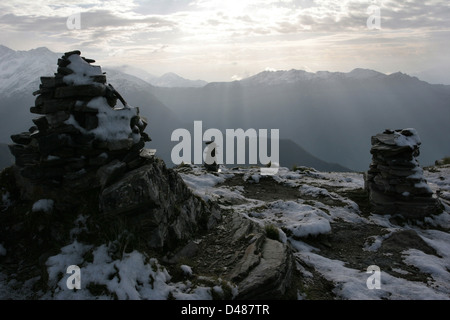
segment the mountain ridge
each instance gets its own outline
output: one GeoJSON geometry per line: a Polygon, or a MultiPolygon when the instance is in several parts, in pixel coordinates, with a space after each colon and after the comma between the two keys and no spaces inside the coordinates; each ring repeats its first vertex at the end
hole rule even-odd
{"type": "MultiPolygon", "coordinates": [[[[319,158],[328,161],[335,162],[357,171],[366,170],[370,162],[369,143],[372,134],[387,129],[416,128],[423,142],[422,152],[420,158],[424,165],[430,165],[450,152],[448,140],[450,133],[448,122],[450,115],[450,86],[442,85],[433,85],[400,72],[384,76],[377,73],[362,71],[376,76],[364,80],[345,77],[338,73],[326,80],[318,78],[312,79],[312,74],[296,71],[278,72],[264,72],[255,78],[250,78],[239,81],[210,83],[202,88],[186,88],[178,89],[154,88],[153,93],[167,106],[186,120],[194,121],[200,118],[211,127],[222,128],[238,127],[247,128],[280,128],[280,137],[292,140],[319,158]]],[[[355,69],[354,74],[361,76],[361,70],[355,69]]]]}
{"type": "Polygon", "coordinates": [[[191,80],[183,77],[173,72],[168,72],[158,77],[143,70],[132,67],[130,66],[124,65],[116,67],[111,67],[108,69],[120,71],[120,72],[132,75],[148,83],[153,86],[162,87],[174,88],[175,87],[202,87],[209,82],[202,80],[191,80]]]}
{"type": "Polygon", "coordinates": [[[362,68],[356,68],[349,72],[334,72],[324,71],[310,72],[298,69],[282,70],[270,71],[266,70],[246,78],[229,82],[211,82],[206,85],[211,87],[227,83],[238,84],[246,86],[250,86],[263,85],[268,86],[299,83],[307,81],[330,81],[353,80],[357,81],[364,80],[383,79],[402,78],[400,79],[417,80],[422,82],[429,83],[418,78],[399,71],[391,74],[385,74],[375,70],[362,68]]]}
{"type": "MultiPolygon", "coordinates": [[[[265,84],[270,85],[297,82],[303,80],[339,80],[344,78],[358,80],[364,80],[374,78],[378,78],[401,77],[409,79],[416,79],[428,83],[427,81],[421,80],[416,76],[399,71],[388,74],[383,73],[372,69],[357,67],[348,72],[343,72],[337,71],[333,72],[320,70],[322,71],[311,72],[300,69],[293,68],[289,70],[265,70],[240,80],[228,81],[214,81],[210,82],[200,79],[194,80],[185,78],[171,71],[165,73],[160,76],[156,76],[140,69],[126,65],[105,67],[105,69],[116,70],[136,77],[154,86],[160,87],[179,88],[183,87],[194,88],[199,88],[220,83],[239,83],[243,84],[256,83],[263,84],[265,80],[272,80],[265,84]]],[[[9,54],[16,54],[25,56],[37,53],[53,56],[58,56],[61,54],[53,52],[46,47],[39,47],[28,50],[14,50],[6,46],[0,44],[0,60],[9,54]]]]}
{"type": "Polygon", "coordinates": [[[155,86],[166,87],[202,87],[207,84],[207,82],[202,80],[190,80],[182,77],[175,73],[171,72],[167,72],[150,83],[155,86]]]}

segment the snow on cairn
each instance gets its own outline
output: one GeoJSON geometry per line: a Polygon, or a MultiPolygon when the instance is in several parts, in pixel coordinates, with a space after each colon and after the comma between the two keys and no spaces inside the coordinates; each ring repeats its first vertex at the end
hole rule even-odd
{"type": "Polygon", "coordinates": [[[97,119],[98,117],[98,124],[97,128],[89,130],[82,127],[72,114],[64,123],[68,125],[72,125],[84,134],[94,134],[99,139],[105,141],[116,141],[125,140],[130,137],[133,139],[133,143],[138,143],[141,137],[139,133],[134,133],[129,125],[133,117],[138,116],[138,112],[136,108],[111,108],[108,104],[106,98],[102,97],[95,97],[87,105],[87,107],[98,110],[97,119]]]}
{"type": "Polygon", "coordinates": [[[73,71],[73,73],[65,76],[63,79],[64,82],[69,85],[82,85],[93,84],[94,82],[91,77],[94,76],[99,76],[103,75],[101,67],[91,65],[83,59],[80,55],[74,54],[67,58],[71,62],[67,67],[73,71]]]}
{"type": "Polygon", "coordinates": [[[416,129],[412,128],[408,128],[406,129],[405,129],[401,132],[394,132],[394,140],[397,146],[409,146],[413,149],[421,144],[421,140],[420,139],[416,129]],[[401,133],[403,132],[407,132],[411,135],[407,136],[401,133]]]}

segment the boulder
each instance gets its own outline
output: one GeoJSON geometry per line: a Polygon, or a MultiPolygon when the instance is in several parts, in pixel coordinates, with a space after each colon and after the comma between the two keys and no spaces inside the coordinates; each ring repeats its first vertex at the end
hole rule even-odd
{"type": "Polygon", "coordinates": [[[289,283],[293,269],[293,261],[292,256],[287,246],[277,241],[266,238],[261,250],[261,257],[259,263],[252,269],[247,277],[243,281],[239,283],[238,288],[239,293],[237,298],[242,300],[259,299],[272,299],[275,297],[280,297],[285,293],[289,283]]]}
{"type": "Polygon", "coordinates": [[[126,173],[120,180],[105,188],[100,195],[99,203],[101,212],[106,215],[123,215],[133,220],[141,228],[150,247],[157,248],[172,248],[181,242],[189,239],[198,232],[214,225],[219,218],[218,211],[198,197],[194,196],[177,173],[171,169],[166,168],[162,160],[155,158],[148,160],[146,165],[126,173]]]}

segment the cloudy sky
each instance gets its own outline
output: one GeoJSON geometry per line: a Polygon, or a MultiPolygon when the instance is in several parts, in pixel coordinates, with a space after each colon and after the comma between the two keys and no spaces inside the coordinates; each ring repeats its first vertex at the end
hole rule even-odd
{"type": "Polygon", "coordinates": [[[252,75],[264,70],[279,70],[300,69],[313,72],[322,70],[347,72],[357,67],[368,68],[387,73],[401,71],[434,83],[450,83],[450,0],[409,0],[405,1],[389,0],[213,0],[80,0],[74,1],[12,0],[0,2],[0,43],[15,50],[27,50],[44,46],[58,53],[80,48],[84,56],[95,59],[102,66],[129,65],[157,76],[170,71],[191,79],[201,79],[209,81],[228,81],[252,75]]]}

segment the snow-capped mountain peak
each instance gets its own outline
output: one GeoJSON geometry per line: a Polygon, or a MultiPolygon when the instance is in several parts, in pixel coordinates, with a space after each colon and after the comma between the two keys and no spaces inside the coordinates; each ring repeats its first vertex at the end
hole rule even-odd
{"type": "Polygon", "coordinates": [[[47,49],[42,47],[27,51],[15,51],[4,46],[0,46],[0,93],[6,96],[12,96],[15,94],[26,92],[34,92],[39,86],[39,78],[46,75],[51,76],[56,72],[56,61],[62,54],[54,53],[47,49]]]}
{"type": "Polygon", "coordinates": [[[354,79],[366,79],[385,76],[385,74],[369,69],[357,68],[356,68],[347,74],[347,77],[354,79]]]}
{"type": "Polygon", "coordinates": [[[201,80],[190,80],[182,77],[175,73],[171,72],[166,73],[159,77],[140,69],[127,65],[123,65],[118,67],[114,67],[114,69],[133,76],[145,81],[150,84],[157,87],[167,87],[171,88],[178,87],[201,87],[205,86],[208,82],[201,80]]]}
{"type": "Polygon", "coordinates": [[[367,69],[357,68],[348,73],[339,72],[319,71],[314,73],[301,70],[292,69],[290,70],[264,71],[245,79],[241,80],[241,83],[245,85],[270,85],[291,84],[303,81],[336,81],[344,79],[352,79],[359,80],[385,77],[385,74],[373,70],[367,69]]]}
{"type": "Polygon", "coordinates": [[[202,87],[207,84],[207,82],[202,80],[192,80],[186,79],[172,72],[170,72],[162,75],[161,77],[151,80],[150,83],[155,86],[162,87],[202,87]]]}
{"type": "MultiPolygon", "coordinates": [[[[0,95],[7,97],[26,92],[30,94],[39,88],[39,78],[42,76],[52,76],[56,71],[57,67],[56,62],[61,57],[62,53],[55,53],[44,47],[40,47],[26,51],[16,51],[0,44],[0,95]]],[[[136,68],[130,68],[124,66],[116,68],[108,68],[109,73],[118,81],[121,79],[126,78],[141,87],[144,86],[144,81],[154,86],[167,87],[201,87],[207,84],[207,81],[197,80],[188,80],[174,73],[167,73],[160,77],[153,76],[150,74],[142,71],[138,74],[135,73],[136,68]],[[130,74],[129,78],[127,74],[130,74]]]]}
{"type": "Polygon", "coordinates": [[[14,52],[15,51],[3,45],[0,45],[0,58],[4,58],[3,57],[14,52]]]}
{"type": "Polygon", "coordinates": [[[147,89],[152,86],[146,81],[145,81],[138,77],[119,71],[116,69],[107,68],[103,68],[103,71],[106,73],[107,81],[119,90],[126,91],[133,89],[136,90],[149,90],[147,89]]]}
{"type": "MultiPolygon", "coordinates": [[[[39,88],[40,81],[40,77],[45,76],[53,76],[57,69],[57,60],[61,57],[62,53],[55,53],[44,47],[41,47],[27,51],[16,51],[0,45],[0,95],[3,97],[12,97],[16,95],[30,95],[39,88]]],[[[131,89],[148,91],[149,83],[139,78],[115,69],[106,68],[102,71],[106,72],[108,83],[111,83],[114,87],[119,88],[124,91],[131,89]]]]}
{"type": "Polygon", "coordinates": [[[294,82],[309,80],[313,79],[316,75],[313,73],[307,72],[303,70],[298,70],[292,69],[288,71],[283,70],[271,71],[264,71],[248,78],[241,80],[242,84],[270,85],[296,83],[294,82]]]}
{"type": "Polygon", "coordinates": [[[404,73],[400,72],[393,72],[395,73],[391,73],[388,77],[391,79],[397,79],[401,80],[410,79],[419,79],[416,77],[412,77],[404,73]]]}

